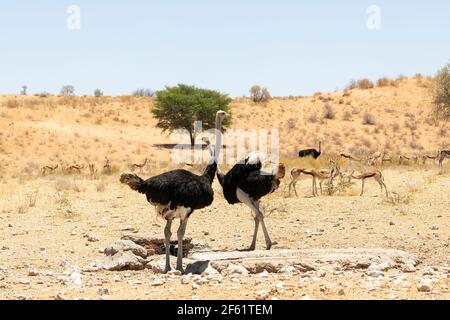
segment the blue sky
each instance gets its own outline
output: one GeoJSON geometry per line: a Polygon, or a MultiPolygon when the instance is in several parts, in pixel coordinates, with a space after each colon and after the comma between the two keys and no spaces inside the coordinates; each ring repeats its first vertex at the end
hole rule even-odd
{"type": "Polygon", "coordinates": [[[125,1],[87,0],[17,0],[0,2],[0,93],[18,93],[23,84],[29,85],[29,92],[49,91],[56,94],[64,83],[75,85],[77,94],[91,94],[98,87],[108,95],[128,94],[138,87],[160,89],[167,85],[185,83],[218,90],[234,96],[247,95],[250,85],[257,84],[268,87],[272,95],[304,95],[319,91],[330,91],[343,87],[353,78],[367,77],[374,79],[384,75],[394,77],[400,74],[413,75],[417,71],[430,76],[450,60],[450,1],[442,0],[417,1],[395,0],[384,1],[346,0],[340,1],[258,0],[129,0],[125,1]],[[81,10],[81,30],[71,30],[66,27],[68,5],[78,5],[81,10]],[[381,30],[369,30],[365,24],[369,16],[366,11],[370,5],[378,5],[381,10],[381,30]]]}

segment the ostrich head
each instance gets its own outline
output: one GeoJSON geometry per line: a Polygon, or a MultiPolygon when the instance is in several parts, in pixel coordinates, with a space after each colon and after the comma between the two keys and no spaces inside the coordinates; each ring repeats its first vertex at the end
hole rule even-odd
{"type": "Polygon", "coordinates": [[[228,113],[222,110],[218,110],[220,111],[217,111],[216,116],[216,120],[219,120],[221,122],[229,115],[228,113]]]}

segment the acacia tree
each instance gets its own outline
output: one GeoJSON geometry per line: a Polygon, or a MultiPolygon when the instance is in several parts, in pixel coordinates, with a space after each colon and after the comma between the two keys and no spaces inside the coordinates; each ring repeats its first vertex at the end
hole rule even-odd
{"type": "MultiPolygon", "coordinates": [[[[231,100],[228,96],[217,91],[198,88],[180,83],[177,87],[168,87],[164,90],[158,91],[156,93],[155,105],[151,111],[155,118],[158,120],[157,127],[169,132],[178,129],[186,129],[190,135],[191,146],[195,146],[195,129],[194,125],[196,121],[202,121],[202,128],[207,130],[215,127],[215,116],[217,111],[222,110],[229,113],[229,104],[231,100]]],[[[231,123],[229,117],[221,124],[225,127],[231,123]]]]}
{"type": "Polygon", "coordinates": [[[71,97],[75,96],[75,90],[74,86],[70,85],[65,85],[61,88],[60,95],[66,97],[71,97]]]}
{"type": "Polygon", "coordinates": [[[99,89],[95,89],[94,94],[95,97],[102,97],[104,95],[102,91],[99,89]]]}
{"type": "Polygon", "coordinates": [[[439,70],[434,79],[432,89],[434,108],[434,114],[437,120],[449,121],[450,117],[450,63],[439,70]]]}
{"type": "Polygon", "coordinates": [[[271,96],[267,88],[262,88],[258,85],[255,85],[251,87],[249,91],[250,92],[250,96],[253,102],[259,103],[262,102],[267,102],[271,97],[271,96]]]}

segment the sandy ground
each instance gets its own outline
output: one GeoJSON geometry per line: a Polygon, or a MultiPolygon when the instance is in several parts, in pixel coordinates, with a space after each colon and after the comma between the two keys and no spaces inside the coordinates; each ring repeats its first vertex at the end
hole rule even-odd
{"type": "MultiPolygon", "coordinates": [[[[163,237],[163,225],[143,196],[119,184],[119,175],[132,162],[138,163],[147,157],[151,161],[142,174],[143,178],[177,167],[170,162],[170,152],[159,144],[172,142],[156,128],[148,110],[152,103],[150,99],[123,97],[97,99],[88,96],[76,99],[0,96],[0,299],[98,299],[102,298],[123,299],[272,299],[450,299],[449,283],[450,167],[447,161],[443,175],[439,173],[436,165],[392,164],[382,170],[391,196],[383,197],[376,182],[368,182],[365,196],[359,197],[359,180],[339,194],[311,198],[311,180],[303,177],[297,187],[300,197],[288,196],[289,177],[285,178],[279,190],[262,201],[271,237],[278,242],[275,248],[387,248],[400,249],[418,256],[421,261],[414,272],[407,273],[393,269],[372,277],[367,270],[315,271],[279,274],[184,276],[155,274],[150,270],[114,272],[107,271],[83,272],[75,279],[70,275],[99,258],[103,249],[131,231],[163,237]],[[60,172],[46,176],[39,174],[42,166],[57,163],[61,166],[77,163],[86,165],[81,174],[64,174],[60,172]],[[86,163],[93,160],[100,170],[106,157],[112,160],[113,174],[90,178],[86,163]],[[422,281],[428,281],[430,287],[424,292],[418,290],[422,281]]],[[[425,83],[409,80],[400,86],[367,90],[353,90],[349,97],[340,92],[287,99],[274,99],[268,105],[257,106],[244,99],[232,101],[233,128],[279,128],[283,159],[289,168],[298,164],[295,155],[297,149],[307,146],[315,146],[318,140],[324,140],[325,155],[347,150],[361,156],[386,147],[393,158],[401,154],[434,154],[437,149],[448,146],[448,131],[434,126],[428,119],[430,102],[425,83]],[[331,103],[336,113],[335,120],[321,119],[324,103],[331,103]],[[363,114],[370,111],[375,117],[376,125],[362,125],[363,114]],[[342,119],[348,110],[351,119],[342,119]],[[317,121],[308,120],[315,113],[317,121]]],[[[226,203],[216,180],[214,184],[216,197],[212,206],[195,212],[188,224],[187,236],[206,243],[214,250],[236,250],[250,245],[253,223],[249,209],[242,205],[231,206],[226,203]]],[[[258,240],[258,249],[265,249],[261,231],[258,240]]],[[[327,161],[319,161],[308,165],[323,166],[327,161]]]]}
{"type": "MultiPolygon", "coordinates": [[[[259,292],[278,285],[283,287],[269,296],[281,299],[298,299],[305,296],[316,299],[419,298],[449,298],[447,271],[449,255],[450,194],[446,191],[450,186],[449,174],[437,175],[434,168],[424,170],[393,168],[385,171],[387,187],[399,194],[400,203],[391,203],[381,195],[376,183],[368,183],[366,196],[324,196],[317,198],[310,198],[310,181],[306,179],[298,185],[300,197],[286,197],[286,185],[265,200],[263,209],[270,213],[266,219],[272,238],[278,242],[277,248],[396,248],[416,255],[422,260],[415,273],[403,273],[398,270],[386,271],[381,278],[370,278],[365,270],[344,272],[338,270],[324,274],[320,270],[293,275],[278,274],[226,277],[203,284],[197,289],[192,289],[193,277],[183,285],[180,276],[167,276],[155,274],[151,270],[112,272],[108,271],[82,272],[80,288],[65,279],[73,268],[82,268],[102,256],[99,251],[131,231],[162,236],[163,222],[158,220],[143,196],[117,184],[117,176],[104,178],[102,182],[79,176],[63,177],[53,176],[25,181],[10,180],[1,185],[2,194],[0,228],[1,232],[0,273],[1,298],[102,298],[99,293],[107,289],[107,298],[134,299],[164,299],[168,298],[197,299],[210,298],[215,299],[256,298],[259,292]],[[435,268],[433,275],[436,281],[431,292],[418,292],[417,285],[429,267],[435,268]],[[60,179],[67,179],[81,190],[54,190],[60,179]],[[36,205],[29,208],[29,196],[38,190],[36,205]],[[151,285],[158,279],[163,279],[163,285],[151,285]],[[100,182],[105,184],[104,190],[96,191],[100,182]]],[[[253,224],[249,210],[241,205],[229,206],[223,199],[216,181],[216,200],[211,207],[197,211],[189,221],[187,236],[206,242],[213,250],[233,250],[247,247],[251,239],[253,224]]],[[[257,247],[264,250],[264,242],[260,234],[257,247]]],[[[359,188],[358,183],[348,192],[356,194],[359,188]]]]}

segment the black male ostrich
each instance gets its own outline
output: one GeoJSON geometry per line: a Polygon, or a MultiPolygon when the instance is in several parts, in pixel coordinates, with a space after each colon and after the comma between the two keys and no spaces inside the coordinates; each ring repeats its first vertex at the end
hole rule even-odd
{"type": "Polygon", "coordinates": [[[264,217],[259,207],[260,199],[266,195],[272,193],[279,187],[280,179],[284,177],[285,173],[285,166],[280,163],[276,174],[272,174],[261,171],[261,161],[258,154],[250,154],[245,160],[237,163],[225,176],[218,167],[217,176],[219,181],[223,189],[224,196],[229,204],[243,203],[249,207],[254,213],[255,227],[252,242],[248,250],[255,250],[257,234],[259,225],[261,223],[265,239],[267,251],[274,244],[271,240],[264,222],[264,217]]]}
{"type": "MultiPolygon", "coordinates": [[[[120,178],[121,182],[128,185],[132,189],[146,195],[148,202],[155,206],[156,211],[158,215],[166,220],[166,225],[164,230],[165,238],[166,263],[165,268],[166,272],[171,270],[170,261],[170,247],[171,227],[173,219],[180,218],[180,225],[177,232],[178,240],[178,247],[177,264],[176,269],[183,272],[182,260],[183,256],[183,240],[188,219],[195,209],[201,209],[210,205],[213,201],[213,190],[211,186],[217,169],[217,156],[211,158],[202,176],[196,175],[188,171],[181,169],[170,171],[151,178],[145,181],[134,174],[122,174],[120,178]]],[[[220,135],[221,124],[227,113],[223,111],[218,111],[216,115],[216,146],[219,146],[214,154],[218,155],[221,144],[221,133],[220,135]]]]}
{"type": "Polygon", "coordinates": [[[316,159],[321,155],[321,141],[319,141],[319,150],[314,149],[310,149],[300,150],[298,154],[299,157],[301,158],[310,156],[316,159]]]}

